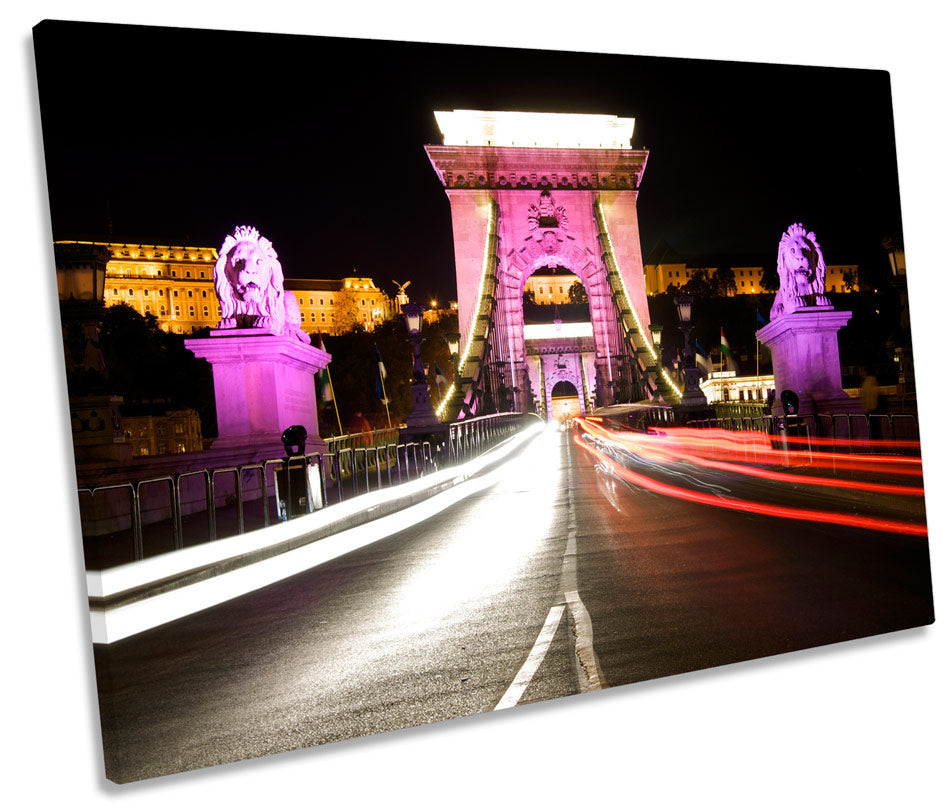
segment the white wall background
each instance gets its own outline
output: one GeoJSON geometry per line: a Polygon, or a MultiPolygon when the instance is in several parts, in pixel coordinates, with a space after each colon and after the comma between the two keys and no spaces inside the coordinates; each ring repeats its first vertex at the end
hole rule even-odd
{"type": "Polygon", "coordinates": [[[947,658],[946,598],[948,526],[946,456],[943,302],[948,298],[946,251],[947,122],[945,29],[922,2],[859,4],[734,2],[636,5],[628,0],[594,0],[584,6],[603,11],[601,23],[565,24],[576,13],[577,3],[440,2],[312,4],[271,0],[268,4],[166,1],[149,7],[119,2],[70,2],[9,3],[2,12],[3,158],[2,190],[7,304],[2,315],[5,380],[17,382],[4,393],[2,426],[9,441],[3,467],[2,567],[4,611],[2,758],[5,800],[23,796],[12,808],[102,808],[134,802],[136,809],[335,807],[498,809],[542,802],[551,808],[726,809],[930,809],[945,795],[947,658]],[[102,779],[102,761],[75,505],[61,500],[72,484],[48,211],[30,28],[42,18],[49,18],[605,51],[885,69],[891,72],[925,453],[925,468],[938,622],[930,628],[612,690],[609,694],[568,700],[309,750],[118,788],[102,779]]]}

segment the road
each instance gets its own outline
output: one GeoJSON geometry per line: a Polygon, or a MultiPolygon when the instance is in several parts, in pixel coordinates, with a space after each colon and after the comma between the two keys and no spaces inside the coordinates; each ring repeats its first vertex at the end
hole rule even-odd
{"type": "MultiPolygon", "coordinates": [[[[501,481],[421,524],[257,592],[95,650],[107,775],[116,782],[129,781],[549,699],[929,623],[933,617],[927,537],[738,511],[654,492],[620,478],[598,453],[575,443],[571,432],[547,432],[505,468],[501,481]]],[[[701,481],[701,490],[838,509],[923,522],[923,499],[816,487],[805,488],[672,462],[663,466],[627,458],[626,468],[662,472],[672,481],[701,481]]]]}

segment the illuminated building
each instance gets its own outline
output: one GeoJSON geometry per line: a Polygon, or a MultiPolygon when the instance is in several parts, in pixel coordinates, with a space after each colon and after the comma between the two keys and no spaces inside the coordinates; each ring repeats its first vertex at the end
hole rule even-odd
{"type": "MultiPolygon", "coordinates": [[[[666,242],[660,241],[644,260],[644,270],[647,292],[649,296],[665,293],[670,285],[683,287],[695,273],[701,272],[708,281],[715,273],[718,266],[706,266],[678,255],[666,242]]],[[[728,268],[732,275],[736,288],[727,292],[727,296],[767,293],[761,286],[761,279],[764,268],[760,265],[736,265],[728,264],[728,268]]],[[[859,292],[857,265],[828,265],[826,269],[825,290],[830,293],[859,292]]]]}
{"type": "Polygon", "coordinates": [[[396,311],[393,300],[376,286],[371,278],[353,276],[342,279],[285,279],[285,289],[293,292],[297,298],[302,318],[301,328],[310,333],[320,332],[332,335],[344,333],[358,326],[368,331],[391,318],[396,311]]]}
{"type": "Polygon", "coordinates": [[[141,416],[123,417],[122,424],[126,438],[131,445],[133,457],[183,453],[201,451],[203,447],[200,418],[196,410],[189,409],[169,411],[160,416],[141,416]]]}
{"type": "MultiPolygon", "coordinates": [[[[215,328],[220,318],[220,310],[214,287],[214,266],[219,254],[216,248],[63,240],[56,245],[84,245],[106,247],[112,255],[107,263],[103,304],[107,307],[117,304],[126,304],[142,315],[152,314],[163,331],[188,335],[201,328],[215,328]]],[[[302,327],[306,332],[342,333],[358,324],[369,330],[391,317],[394,311],[392,300],[376,286],[371,278],[353,276],[342,279],[285,279],[284,287],[297,297],[303,317],[302,327]]]]}

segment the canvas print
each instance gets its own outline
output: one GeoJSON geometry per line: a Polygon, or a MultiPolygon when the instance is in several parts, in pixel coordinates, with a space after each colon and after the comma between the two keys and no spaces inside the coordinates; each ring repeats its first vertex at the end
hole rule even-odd
{"type": "Polygon", "coordinates": [[[914,370],[889,77],[881,71],[49,21],[33,30],[66,378],[106,777],[124,783],[580,694],[925,625],[934,619],[914,370]]]}

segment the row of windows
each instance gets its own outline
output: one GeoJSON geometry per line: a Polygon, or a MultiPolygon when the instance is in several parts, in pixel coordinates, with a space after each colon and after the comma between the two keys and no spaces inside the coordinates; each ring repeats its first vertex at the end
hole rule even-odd
{"type": "MultiPolygon", "coordinates": [[[[165,305],[160,305],[158,313],[159,317],[166,317],[168,313],[165,305]]],[[[196,309],[193,304],[188,307],[188,314],[191,318],[195,318],[196,314],[196,309]]],[[[210,318],[209,308],[207,305],[202,307],[202,315],[204,319],[210,318]]],[[[174,317],[181,317],[181,307],[178,305],[174,305],[174,317]]],[[[147,304],[144,307],[144,312],[148,314],[152,313],[151,305],[147,304]]],[[[216,307],[217,315],[220,316],[220,307],[216,307]]]]}
{"type": "MultiPolygon", "coordinates": [[[[186,292],[188,298],[194,298],[194,291],[189,288],[186,292]]],[[[149,297],[151,294],[150,289],[146,288],[142,292],[144,297],[149,297]]],[[[158,297],[165,297],[165,289],[159,289],[157,292],[158,297]]],[[[208,298],[208,290],[201,290],[201,298],[208,298]]],[[[179,297],[179,291],[176,289],[171,292],[173,298],[179,297]]],[[[134,297],[135,293],[134,289],[128,289],[128,297],[134,297]]],[[[117,288],[113,288],[113,296],[119,296],[119,292],[117,288]]]]}
{"type": "MultiPolygon", "coordinates": [[[[163,272],[161,268],[132,268],[128,267],[120,268],[113,268],[109,267],[108,273],[117,275],[134,276],[138,275],[144,270],[146,276],[163,276],[163,272]]],[[[211,278],[210,271],[200,270],[195,278],[198,279],[207,279],[211,278]]],[[[192,279],[192,271],[186,269],[183,278],[192,279]]],[[[172,269],[168,275],[177,278],[179,274],[178,270],[172,269]]]]}

